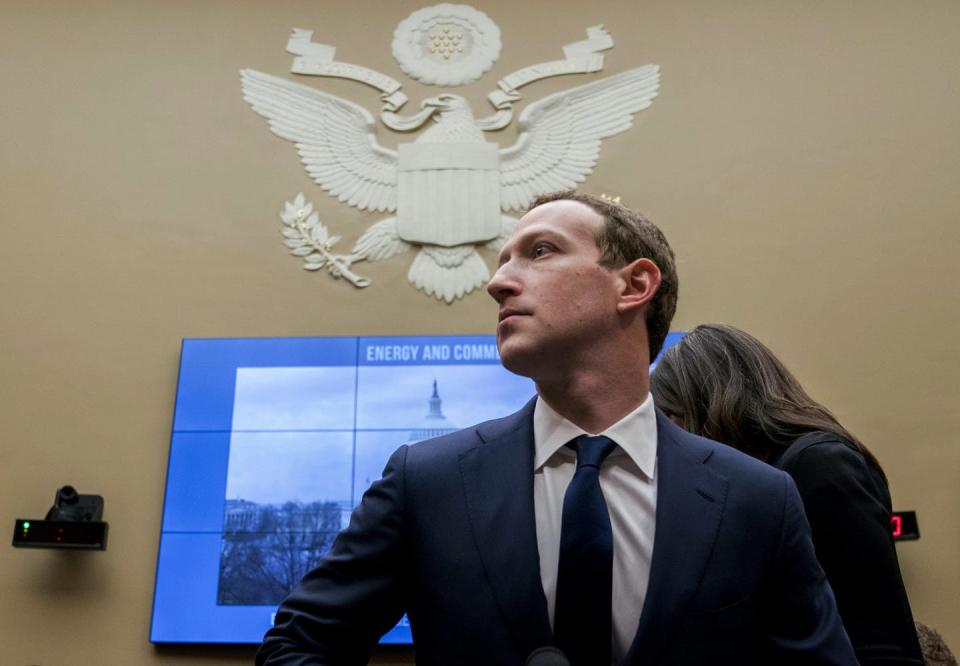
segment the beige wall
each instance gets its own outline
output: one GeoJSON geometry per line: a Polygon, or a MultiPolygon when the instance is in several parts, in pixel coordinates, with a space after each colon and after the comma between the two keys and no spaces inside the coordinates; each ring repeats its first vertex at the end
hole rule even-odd
{"type": "MultiPolygon", "coordinates": [[[[347,247],[377,217],[339,204],[309,181],[288,143],[272,135],[240,97],[238,70],[245,66],[284,76],[291,58],[283,50],[291,27],[311,28],[345,60],[374,67],[402,80],[414,104],[435,90],[410,82],[390,58],[392,28],[420,2],[4,2],[0,30],[0,391],[0,529],[11,530],[14,517],[41,517],[61,483],[104,495],[112,539],[104,553],[64,553],[0,548],[0,663],[203,664],[248,662],[250,650],[154,650],[147,638],[180,341],[182,337],[491,332],[494,308],[482,292],[449,306],[428,299],[404,282],[410,255],[357,268],[375,281],[365,292],[302,269],[280,244],[277,213],[283,202],[303,190],[347,247]]],[[[618,43],[607,55],[607,74],[652,61],[663,66],[662,94],[630,131],[607,141],[586,191],[619,195],[658,221],[677,249],[682,283],[677,330],[706,321],[734,322],[770,343],[809,388],[872,447],[888,470],[896,507],[918,510],[924,538],[898,547],[915,614],[960,648],[960,482],[960,392],[957,387],[958,257],[960,198],[960,6],[952,0],[920,2],[510,2],[475,2],[502,27],[503,58],[481,82],[464,88],[478,110],[497,79],[520,66],[557,58],[562,45],[583,38],[585,26],[605,23],[618,43]]],[[[374,91],[346,81],[311,82],[375,109],[374,91]]],[[[590,79],[584,76],[540,82],[524,90],[526,100],[590,79]]],[[[381,129],[384,144],[398,140],[381,129]]]]}

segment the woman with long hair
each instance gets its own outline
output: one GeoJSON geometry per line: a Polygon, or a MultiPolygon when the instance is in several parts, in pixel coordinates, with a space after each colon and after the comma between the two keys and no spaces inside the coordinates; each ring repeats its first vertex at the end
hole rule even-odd
{"type": "Polygon", "coordinates": [[[686,430],[736,448],[787,472],[797,484],[811,527],[817,556],[835,593],[840,614],[861,665],[924,664],[896,555],[890,525],[891,503],[886,477],[876,457],[823,406],[811,398],[775,355],[754,337],[730,325],[700,325],[664,354],[652,375],[651,388],[656,406],[686,430]]]}

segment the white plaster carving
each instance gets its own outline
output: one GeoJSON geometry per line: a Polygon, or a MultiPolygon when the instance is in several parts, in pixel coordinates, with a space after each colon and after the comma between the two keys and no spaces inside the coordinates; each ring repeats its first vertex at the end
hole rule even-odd
{"type": "Polygon", "coordinates": [[[438,110],[437,123],[411,144],[401,144],[398,152],[379,146],[373,134],[374,120],[361,106],[321,91],[252,70],[242,71],[244,97],[258,113],[266,116],[274,133],[295,143],[307,171],[321,187],[340,200],[364,210],[398,212],[364,233],[345,262],[382,259],[419,245],[420,251],[407,274],[411,282],[427,293],[449,303],[484,284],[490,274],[475,248],[481,243],[498,250],[516,221],[495,211],[522,210],[538,193],[575,186],[590,173],[598,158],[601,139],[629,128],[633,114],[649,106],[657,91],[659,72],[653,64],[551,95],[527,107],[520,118],[521,133],[515,145],[502,150],[485,141],[465,99],[449,93],[424,101],[438,110]]]}
{"type": "Polygon", "coordinates": [[[514,145],[501,151],[501,205],[504,210],[524,209],[537,194],[554,190],[574,187],[590,174],[598,159],[602,140],[631,128],[633,115],[650,106],[659,91],[659,66],[646,65],[587,84],[556,93],[527,106],[519,117],[520,136],[514,145]]]}
{"type": "Polygon", "coordinates": [[[587,28],[587,39],[563,46],[564,59],[525,67],[512,73],[497,82],[500,89],[488,94],[488,101],[497,111],[488,117],[477,120],[478,126],[485,131],[498,130],[508,125],[513,119],[512,105],[521,99],[518,89],[532,82],[549,77],[568,74],[597,72],[603,68],[604,57],[600,52],[614,47],[612,38],[602,25],[587,28]]]}
{"type": "Polygon", "coordinates": [[[357,287],[367,287],[370,283],[370,279],[357,275],[349,270],[351,257],[334,254],[331,248],[340,240],[340,236],[330,236],[327,227],[320,222],[317,213],[313,212],[313,204],[305,202],[304,196],[300,192],[292,202],[287,202],[280,217],[285,227],[280,231],[284,237],[284,245],[291,249],[291,254],[302,258],[304,262],[304,270],[315,271],[325,268],[335,278],[343,277],[357,287]]]}
{"type": "Polygon", "coordinates": [[[392,47],[393,54],[403,71],[413,78],[427,84],[446,86],[457,86],[477,80],[490,69],[499,56],[501,47],[500,30],[486,14],[467,5],[444,3],[416,10],[396,27],[392,47]]]}
{"type": "Polygon", "coordinates": [[[396,113],[408,100],[407,96],[400,90],[401,84],[392,78],[374,70],[350,63],[335,61],[336,47],[312,41],[313,31],[296,28],[288,41],[286,50],[295,55],[291,67],[292,72],[303,75],[346,78],[374,87],[381,91],[380,99],[383,103],[381,114],[381,118],[385,125],[397,131],[409,131],[419,128],[433,114],[433,109],[426,109],[409,117],[401,117],[396,113]]]}
{"type": "MultiPolygon", "coordinates": [[[[301,194],[282,213],[285,243],[311,272],[323,269],[362,288],[370,281],[350,271],[353,262],[379,261],[413,249],[418,250],[407,274],[411,284],[448,304],[483,285],[490,276],[477,248],[501,249],[517,221],[503,212],[524,209],[537,194],[577,186],[596,165],[602,139],[630,128],[634,114],[650,105],[659,87],[659,67],[648,65],[562,91],[528,105],[520,116],[518,140],[506,149],[484,139],[484,131],[501,128],[513,121],[512,105],[522,97],[516,89],[547,76],[598,71],[604,66],[601,51],[612,48],[613,40],[602,26],[587,28],[587,40],[564,46],[564,59],[521,68],[501,80],[489,99],[498,112],[487,118],[476,119],[466,99],[448,92],[423,101],[421,113],[404,118],[395,113],[407,100],[396,80],[364,67],[335,61],[335,47],[314,42],[310,31],[295,29],[286,49],[295,55],[294,73],[349,78],[381,90],[381,120],[393,130],[410,131],[432,117],[435,123],[416,139],[393,150],[378,144],[374,115],[356,103],[307,86],[250,69],[241,70],[243,98],[266,119],[275,134],[294,143],[307,171],[316,183],[340,201],[363,210],[394,214],[368,227],[348,255],[334,254],[331,247],[340,238],[332,237],[301,194]]],[[[399,38],[406,46],[429,43],[435,52],[405,61],[397,56],[405,71],[416,77],[423,75],[423,62],[456,64],[445,72],[459,74],[422,81],[456,85],[478,77],[491,66],[499,53],[499,30],[485,15],[465,5],[442,4],[416,11],[397,28],[394,52],[399,38]],[[432,38],[451,24],[464,32],[460,42],[432,38]]]]}

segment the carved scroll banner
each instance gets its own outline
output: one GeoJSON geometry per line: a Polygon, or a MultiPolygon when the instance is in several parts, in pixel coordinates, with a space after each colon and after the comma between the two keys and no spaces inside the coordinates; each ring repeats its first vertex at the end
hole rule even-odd
{"type": "Polygon", "coordinates": [[[336,47],[312,41],[313,31],[294,28],[292,37],[288,40],[286,51],[299,57],[294,58],[291,71],[296,74],[350,79],[373,87],[381,91],[380,99],[383,103],[381,114],[382,121],[389,127],[397,131],[409,131],[420,127],[433,113],[436,109],[429,108],[409,117],[400,117],[396,113],[408,100],[407,96],[400,90],[401,84],[393,78],[371,69],[362,66],[335,60],[336,47]]]}
{"type": "Polygon", "coordinates": [[[602,70],[605,57],[598,52],[614,47],[613,39],[601,24],[587,28],[587,39],[563,46],[564,59],[547,62],[525,67],[512,73],[497,82],[500,89],[488,94],[488,101],[498,112],[491,116],[478,120],[478,124],[486,131],[501,129],[511,122],[513,116],[512,105],[521,99],[518,89],[535,81],[554,76],[583,73],[590,73],[602,70]]]}

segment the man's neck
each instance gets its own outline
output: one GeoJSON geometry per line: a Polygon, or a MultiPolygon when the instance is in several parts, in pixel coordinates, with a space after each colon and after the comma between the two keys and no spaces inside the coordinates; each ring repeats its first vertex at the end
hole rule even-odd
{"type": "Polygon", "coordinates": [[[649,393],[649,376],[646,365],[639,368],[623,368],[606,373],[581,373],[560,379],[537,381],[538,395],[556,412],[589,433],[599,433],[616,423],[643,403],[649,393]]]}

